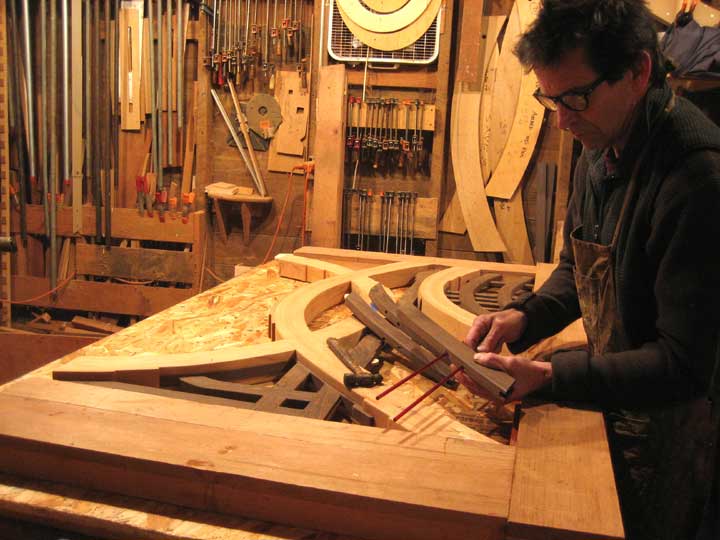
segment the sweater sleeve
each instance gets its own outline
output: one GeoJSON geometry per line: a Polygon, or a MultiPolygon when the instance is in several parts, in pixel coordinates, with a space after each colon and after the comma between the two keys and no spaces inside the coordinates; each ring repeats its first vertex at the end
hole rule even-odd
{"type": "Polygon", "coordinates": [[[601,405],[623,406],[664,404],[707,393],[715,363],[715,352],[720,331],[720,256],[715,246],[720,234],[720,157],[714,154],[715,167],[708,167],[707,158],[703,167],[697,167],[697,160],[683,167],[683,174],[666,179],[657,198],[650,225],[651,230],[645,249],[653,265],[657,270],[653,288],[657,311],[654,323],[654,339],[645,342],[630,350],[593,357],[583,351],[556,352],[551,359],[553,368],[552,394],[555,399],[591,401],[601,405]]]}
{"type": "Polygon", "coordinates": [[[508,304],[505,308],[515,308],[527,314],[528,326],[519,340],[508,344],[509,350],[514,353],[521,352],[543,339],[555,334],[580,317],[580,310],[574,278],[574,260],[569,238],[572,231],[581,223],[582,207],[582,199],[584,195],[584,184],[587,165],[586,154],[582,154],[577,164],[574,179],[574,189],[569,203],[563,230],[563,247],[560,254],[560,262],[538,291],[508,304]]]}

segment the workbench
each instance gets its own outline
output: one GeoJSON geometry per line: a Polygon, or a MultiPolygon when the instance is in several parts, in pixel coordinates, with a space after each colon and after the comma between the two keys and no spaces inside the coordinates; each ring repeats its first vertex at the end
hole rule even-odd
{"type": "MultiPolygon", "coordinates": [[[[536,286],[549,269],[316,248],[305,248],[252,270],[0,387],[4,413],[0,423],[0,516],[36,522],[101,538],[218,538],[229,539],[284,538],[505,538],[509,539],[624,538],[602,416],[599,412],[558,404],[527,404],[518,415],[513,442],[502,444],[460,422],[459,408],[476,405],[465,395],[444,389],[397,423],[391,417],[427,387],[427,383],[409,384],[393,398],[376,402],[377,388],[343,389],[344,366],[326,350],[325,337],[358,333],[363,329],[341,302],[349,290],[363,295],[377,281],[392,291],[402,290],[419,270],[433,268],[433,282],[419,292],[423,311],[452,333],[459,335],[473,318],[435,293],[477,269],[536,275],[536,286]],[[289,355],[374,418],[377,428],[326,422],[173,399],[151,390],[165,377],[203,367],[206,372],[289,355]],[[127,384],[144,384],[149,393],[135,393],[127,384]]],[[[399,378],[408,371],[394,365],[387,381],[399,378]]],[[[554,346],[577,338],[569,334],[556,338],[554,346]]]]}

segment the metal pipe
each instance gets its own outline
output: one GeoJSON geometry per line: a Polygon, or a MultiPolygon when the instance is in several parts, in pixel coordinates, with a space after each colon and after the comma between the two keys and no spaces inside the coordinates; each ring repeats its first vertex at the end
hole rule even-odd
{"type": "Polygon", "coordinates": [[[68,196],[64,204],[70,204],[71,200],[71,179],[72,175],[71,171],[70,150],[70,73],[71,69],[70,62],[70,53],[69,49],[70,35],[69,9],[68,0],[61,0],[62,30],[62,40],[63,74],[62,80],[63,88],[63,101],[62,105],[63,123],[63,176],[62,197],[63,201],[67,192],[68,196]]]}
{"type": "Polygon", "coordinates": [[[50,1],[50,56],[49,60],[50,66],[50,112],[49,116],[50,128],[50,142],[49,146],[50,158],[50,252],[51,259],[50,266],[50,286],[52,290],[56,287],[57,279],[57,244],[56,223],[57,171],[57,150],[56,146],[57,138],[56,106],[57,72],[57,24],[56,1],[50,1]]]}
{"type": "Polygon", "coordinates": [[[163,103],[163,85],[162,81],[163,71],[163,62],[162,15],[162,0],[157,0],[157,23],[156,21],[158,31],[157,36],[158,67],[157,71],[158,75],[158,83],[156,87],[157,94],[158,120],[158,143],[157,150],[159,158],[159,166],[157,170],[157,186],[159,192],[164,186],[163,176],[164,156],[163,148],[164,144],[163,133],[163,121],[162,117],[163,103]]]}
{"type": "Polygon", "coordinates": [[[40,143],[40,175],[42,179],[43,186],[42,195],[44,214],[45,230],[45,236],[50,237],[50,216],[48,196],[49,187],[48,176],[48,164],[47,155],[48,151],[47,130],[47,94],[48,90],[47,71],[47,4],[46,0],[41,0],[40,5],[40,35],[41,57],[40,67],[41,77],[41,108],[39,121],[40,143]]]}
{"type": "MultiPolygon", "coordinates": [[[[105,190],[104,194],[105,222],[105,244],[109,245],[109,232],[111,211],[110,206],[111,200],[112,178],[111,172],[112,132],[112,96],[111,99],[105,100],[104,123],[105,121],[104,146],[104,162],[105,190]]],[[[104,72],[105,88],[110,88],[110,96],[113,95],[111,77],[112,68],[111,64],[112,62],[110,36],[110,0],[105,0],[104,6],[105,52],[105,74],[104,72]]]]}
{"type": "MultiPolygon", "coordinates": [[[[32,54],[30,44],[30,18],[28,0],[22,0],[23,38],[25,61],[26,93],[27,98],[26,103],[28,119],[28,140],[29,162],[29,172],[31,187],[36,185],[37,181],[35,146],[35,116],[34,103],[35,97],[33,81],[32,54]]],[[[18,88],[20,88],[19,80],[18,82],[18,88]]]]}
{"type": "Polygon", "coordinates": [[[182,0],[177,0],[176,8],[177,24],[176,34],[177,36],[177,49],[176,53],[177,59],[177,97],[178,121],[177,123],[179,131],[183,127],[184,113],[184,36],[183,13],[182,0]]]}
{"type": "MultiPolygon", "coordinates": [[[[152,0],[149,0],[148,6],[149,40],[148,46],[149,46],[150,84],[150,100],[152,131],[152,147],[153,169],[156,174],[160,168],[158,146],[158,128],[157,105],[155,55],[154,25],[154,21],[152,0]]],[[[154,197],[154,193],[150,193],[150,197],[154,197]]]]}
{"type": "Polygon", "coordinates": [[[92,162],[93,156],[91,140],[92,140],[92,90],[91,57],[91,27],[90,23],[91,19],[91,0],[85,0],[85,25],[86,29],[85,36],[85,52],[84,56],[85,86],[85,178],[87,179],[93,176],[92,162]]]}
{"type": "Polygon", "coordinates": [[[172,118],[173,105],[172,94],[173,83],[172,74],[172,4],[171,0],[167,0],[166,5],[167,54],[167,96],[166,100],[167,108],[168,153],[168,165],[174,164],[174,144],[172,118]]]}
{"type": "Polygon", "coordinates": [[[101,62],[100,21],[100,1],[96,0],[94,4],[94,45],[93,49],[95,60],[95,71],[94,75],[95,85],[93,108],[94,122],[97,133],[93,140],[95,161],[93,169],[94,199],[95,208],[96,228],[95,240],[98,245],[102,239],[102,199],[101,180],[102,158],[102,109],[100,100],[102,84],[101,72],[103,63],[101,62]]]}

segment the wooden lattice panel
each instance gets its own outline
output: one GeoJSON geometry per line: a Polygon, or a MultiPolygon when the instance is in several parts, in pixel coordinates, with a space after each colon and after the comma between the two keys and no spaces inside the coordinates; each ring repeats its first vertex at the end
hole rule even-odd
{"type": "MultiPolygon", "coordinates": [[[[11,233],[10,228],[10,195],[8,117],[8,92],[7,76],[8,78],[6,19],[6,0],[0,0],[0,236],[9,237],[11,233]]],[[[0,308],[0,326],[10,326],[11,314],[10,305],[11,267],[10,252],[0,252],[0,299],[4,300],[0,308]]]]}

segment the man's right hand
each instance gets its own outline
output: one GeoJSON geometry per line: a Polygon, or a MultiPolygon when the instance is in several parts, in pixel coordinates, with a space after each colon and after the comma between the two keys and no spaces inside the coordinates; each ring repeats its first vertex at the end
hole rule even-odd
{"type": "Polygon", "coordinates": [[[516,309],[508,309],[502,311],[476,316],[464,342],[478,352],[498,352],[504,343],[513,343],[522,336],[527,326],[527,318],[526,314],[516,309]]]}

